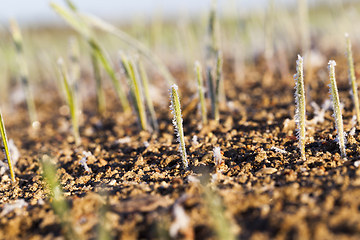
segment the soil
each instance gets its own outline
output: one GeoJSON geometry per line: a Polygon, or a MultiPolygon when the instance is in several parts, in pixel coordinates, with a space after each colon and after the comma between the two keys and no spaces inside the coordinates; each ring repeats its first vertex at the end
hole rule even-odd
{"type": "MultiPolygon", "coordinates": [[[[274,73],[272,82],[264,82],[265,68],[262,60],[246,67],[244,80],[235,82],[230,58],[225,63],[225,88],[227,103],[222,105],[220,125],[212,121],[206,126],[201,127],[198,111],[190,104],[195,93],[187,84],[184,71],[179,69],[174,73],[179,81],[184,117],[184,129],[189,166],[187,170],[182,169],[173,128],[170,110],[162,105],[156,106],[160,129],[158,134],[141,131],[134,115],[123,114],[118,101],[110,89],[107,95],[107,112],[102,116],[97,115],[94,98],[84,102],[81,129],[82,145],[76,148],[71,133],[69,115],[64,114],[64,102],[55,89],[48,89],[36,101],[41,127],[38,131],[29,126],[25,106],[21,105],[13,112],[4,116],[8,137],[13,139],[21,154],[15,168],[16,183],[12,184],[8,172],[1,177],[0,192],[0,212],[18,199],[25,199],[27,205],[0,216],[0,239],[65,239],[68,232],[52,209],[53,196],[42,175],[41,159],[44,154],[51,156],[56,164],[58,177],[63,188],[63,194],[70,207],[69,220],[74,231],[83,239],[118,239],[220,239],[221,229],[229,231],[239,239],[360,239],[360,170],[356,161],[360,160],[359,126],[353,136],[349,135],[346,148],[347,159],[341,159],[331,110],[326,111],[324,122],[313,125],[308,124],[306,147],[306,161],[300,160],[293,118],[295,112],[293,78],[281,79],[279,73],[274,73]],[[212,149],[217,146],[221,147],[224,163],[220,166],[215,166],[212,149]],[[86,161],[92,172],[86,172],[79,162],[83,155],[83,151],[90,151],[93,155],[86,161]],[[287,152],[276,152],[271,147],[276,147],[287,152]],[[184,223],[176,230],[177,221],[184,223]],[[196,134],[197,142],[192,140],[196,134]]],[[[345,103],[343,114],[345,130],[350,132],[353,105],[349,93],[344,56],[334,58],[338,61],[337,71],[340,100],[345,103]]],[[[314,111],[309,103],[314,100],[320,105],[328,98],[328,78],[314,83],[307,81],[307,120],[313,119],[314,111]]],[[[168,99],[166,88],[163,97],[168,99]]],[[[294,73],[294,63],[289,72],[294,73]]]]}

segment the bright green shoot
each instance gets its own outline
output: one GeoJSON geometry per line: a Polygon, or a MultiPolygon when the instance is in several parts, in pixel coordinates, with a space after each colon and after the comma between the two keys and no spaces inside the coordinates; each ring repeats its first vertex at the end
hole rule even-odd
{"type": "Polygon", "coordinates": [[[169,91],[170,91],[170,97],[171,103],[170,108],[174,117],[172,121],[175,128],[175,132],[177,136],[177,139],[179,143],[179,151],[181,155],[182,159],[182,164],[184,169],[188,168],[188,163],[185,145],[184,133],[183,128],[183,121],[181,113],[181,109],[179,97],[177,90],[178,90],[178,85],[174,84],[169,91]]]}
{"type": "Polygon", "coordinates": [[[30,119],[32,125],[35,126],[39,124],[34,125],[34,123],[38,121],[35,104],[33,96],[28,79],[29,79],[28,67],[24,56],[23,48],[23,44],[21,32],[17,23],[15,19],[10,19],[10,26],[13,40],[15,45],[17,61],[18,63],[21,82],[22,85],[25,93],[26,101],[30,119]]]}
{"type": "Polygon", "coordinates": [[[71,218],[72,220],[72,215],[70,211],[70,208],[66,200],[64,199],[63,194],[62,187],[56,177],[56,169],[50,157],[45,154],[42,158],[43,176],[48,184],[49,185],[52,197],[51,205],[54,212],[58,217],[64,229],[64,232],[66,236],[66,239],[73,240],[82,239],[76,232],[73,228],[71,218]]]}
{"type": "Polygon", "coordinates": [[[159,128],[156,116],[155,111],[152,100],[151,99],[149,89],[149,81],[146,72],[145,68],[142,61],[140,57],[139,56],[138,62],[139,70],[141,78],[143,88],[145,96],[146,103],[148,107],[150,114],[152,125],[154,131],[157,132],[159,131],[159,128]]]}
{"type": "Polygon", "coordinates": [[[129,60],[125,53],[121,52],[120,54],[121,62],[125,71],[126,75],[129,80],[130,84],[130,90],[133,101],[134,107],[138,117],[142,130],[147,130],[147,124],[145,108],[144,103],[141,86],[140,84],[139,75],[137,68],[133,60],[129,60]]]}
{"type": "Polygon", "coordinates": [[[15,180],[15,177],[13,168],[11,160],[10,155],[8,144],[8,142],[6,134],[5,127],[2,115],[1,108],[0,111],[0,131],[3,144],[5,157],[8,163],[11,177],[11,180],[14,184],[15,180]]]}
{"type": "Polygon", "coordinates": [[[299,55],[298,54],[297,67],[297,74],[293,75],[296,83],[295,90],[296,88],[295,94],[296,110],[295,116],[295,120],[297,127],[297,137],[299,141],[299,147],[301,156],[301,160],[305,161],[306,159],[305,152],[306,130],[306,114],[305,93],[304,86],[303,63],[303,58],[299,55]]]}
{"type": "Polygon", "coordinates": [[[354,106],[356,113],[358,124],[360,124],[360,110],[359,101],[358,92],[355,74],[353,57],[352,55],[351,42],[348,34],[346,32],[345,36],[347,45],[346,50],[347,60],[348,64],[348,68],[349,82],[351,86],[351,90],[350,92],[352,96],[354,102],[354,106]]]}
{"type": "Polygon", "coordinates": [[[83,22],[81,18],[78,17],[77,13],[74,13],[67,10],[54,3],[51,3],[51,6],[59,16],[60,16],[71,26],[83,36],[90,46],[94,55],[103,66],[106,71],[110,77],[113,83],[115,89],[123,107],[124,111],[130,110],[130,105],[127,99],[126,95],[120,85],[119,79],[117,78],[116,73],[106,52],[92,35],[91,31],[87,25],[87,24],[83,22]]]}
{"type": "Polygon", "coordinates": [[[70,110],[71,117],[72,121],[73,132],[76,146],[78,146],[81,144],[81,140],[79,132],[79,131],[78,110],[76,98],[76,92],[74,86],[74,82],[70,82],[69,76],[63,60],[62,58],[59,58],[57,62],[58,64],[60,76],[64,85],[65,89],[66,96],[70,110]]]}
{"type": "Polygon", "coordinates": [[[345,135],[343,125],[342,114],[340,104],[338,91],[336,82],[335,71],[336,62],[334,60],[330,60],[328,64],[329,73],[330,81],[330,91],[331,97],[333,104],[333,108],[334,112],[333,116],[335,119],[335,121],[337,133],[338,142],[342,158],[346,158],[345,143],[345,135]]]}
{"type": "Polygon", "coordinates": [[[201,113],[202,117],[202,121],[205,126],[207,123],[207,112],[205,100],[203,83],[202,68],[199,62],[197,60],[195,63],[195,71],[197,79],[198,89],[199,98],[201,113]]]}

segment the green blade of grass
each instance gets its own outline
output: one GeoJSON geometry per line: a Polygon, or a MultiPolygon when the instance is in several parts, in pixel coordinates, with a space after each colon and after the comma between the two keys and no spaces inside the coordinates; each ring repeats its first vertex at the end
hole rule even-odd
{"type": "Polygon", "coordinates": [[[79,19],[78,15],[67,10],[54,3],[51,3],[51,6],[57,14],[63,18],[66,22],[82,35],[89,44],[93,51],[95,56],[102,65],[110,77],[113,83],[115,89],[125,112],[131,109],[128,101],[126,95],[120,85],[119,80],[116,76],[116,73],[105,51],[92,35],[90,30],[86,23],[80,19],[79,19]]]}
{"type": "Polygon", "coordinates": [[[139,79],[139,75],[136,66],[133,61],[134,60],[129,60],[125,53],[121,52],[120,55],[121,61],[125,71],[126,75],[129,80],[130,84],[131,95],[133,99],[133,102],[135,110],[138,116],[138,117],[142,130],[147,130],[147,125],[146,116],[143,98],[139,79]]]}
{"type": "Polygon", "coordinates": [[[82,105],[81,104],[81,99],[79,89],[80,79],[81,75],[80,62],[79,63],[80,57],[80,53],[79,44],[77,38],[74,36],[70,36],[69,39],[69,43],[68,56],[70,64],[69,63],[70,69],[70,79],[71,83],[74,87],[75,94],[77,107],[78,114],[82,113],[81,112],[82,105]]]}
{"type": "Polygon", "coordinates": [[[15,180],[15,177],[13,168],[10,156],[10,154],[8,146],[8,142],[6,134],[5,127],[2,115],[1,108],[0,111],[0,131],[3,144],[4,149],[4,153],[9,166],[10,173],[11,177],[11,180],[14,184],[15,180]]]}
{"type": "Polygon", "coordinates": [[[97,28],[107,32],[117,37],[123,41],[136,49],[141,53],[158,68],[159,71],[170,86],[176,82],[173,77],[164,63],[153,53],[142,43],[135,39],[130,36],[124,32],[118,29],[114,26],[104,21],[97,17],[90,14],[86,14],[80,13],[79,15],[88,23],[93,26],[97,28]]]}
{"type": "Polygon", "coordinates": [[[28,68],[24,55],[23,48],[23,44],[21,32],[15,19],[10,19],[10,24],[11,32],[16,51],[16,56],[18,64],[20,77],[23,88],[25,94],[27,106],[29,112],[29,116],[31,123],[31,124],[36,123],[38,119],[33,95],[30,86],[28,79],[29,79],[28,68]]]}
{"type": "Polygon", "coordinates": [[[78,114],[76,100],[76,93],[73,85],[70,84],[69,79],[68,73],[62,58],[59,58],[57,62],[59,67],[59,73],[65,88],[66,95],[70,111],[72,122],[73,132],[75,140],[75,143],[78,147],[81,143],[81,140],[79,132],[79,127],[78,114]]]}
{"type": "Polygon", "coordinates": [[[149,110],[152,123],[152,126],[155,132],[158,132],[159,130],[158,122],[156,116],[155,111],[152,100],[151,99],[149,91],[149,83],[145,68],[142,62],[141,58],[139,58],[138,61],[139,70],[143,87],[144,91],[145,99],[149,110]]]}
{"type": "Polygon", "coordinates": [[[172,122],[175,128],[175,131],[178,138],[179,146],[179,151],[181,155],[182,159],[182,164],[184,169],[187,169],[188,165],[187,155],[186,152],[184,134],[183,125],[183,121],[181,112],[181,108],[179,96],[177,91],[179,87],[175,84],[174,84],[169,91],[170,91],[170,97],[171,103],[170,108],[174,117],[172,122]]]}

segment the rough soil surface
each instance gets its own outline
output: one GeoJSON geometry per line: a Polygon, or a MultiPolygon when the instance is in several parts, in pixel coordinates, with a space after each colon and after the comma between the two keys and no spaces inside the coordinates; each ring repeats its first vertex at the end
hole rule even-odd
{"type": "MultiPolygon", "coordinates": [[[[324,123],[307,124],[306,162],[300,161],[295,133],[294,112],[294,81],[290,78],[282,81],[276,72],[271,83],[263,82],[264,68],[261,62],[247,68],[243,82],[235,82],[230,63],[225,61],[225,87],[227,103],[222,105],[220,125],[213,122],[201,128],[199,112],[190,104],[194,93],[186,84],[184,74],[178,76],[182,97],[181,101],[184,113],[184,129],[190,168],[183,171],[171,120],[170,109],[160,106],[156,107],[161,132],[157,135],[139,130],[136,117],[122,114],[117,100],[109,90],[107,113],[100,117],[96,114],[95,99],[84,104],[81,130],[82,146],[75,147],[70,127],[69,115],[64,114],[63,102],[52,88],[37,102],[41,127],[38,131],[30,128],[23,105],[11,114],[4,116],[9,138],[13,139],[21,154],[15,168],[17,183],[11,184],[8,172],[1,177],[0,192],[0,239],[65,239],[66,229],[52,209],[53,196],[43,178],[41,160],[44,154],[51,156],[57,167],[57,174],[63,187],[64,195],[71,208],[69,219],[75,232],[84,239],[98,239],[99,234],[104,232],[114,239],[171,239],[170,233],[177,239],[219,239],[218,228],[225,222],[228,230],[241,239],[360,239],[360,180],[359,157],[360,145],[359,126],[347,142],[347,159],[341,159],[331,109],[326,111],[324,123]],[[221,147],[224,163],[216,168],[212,149],[217,146],[221,147]],[[87,158],[87,163],[91,171],[87,172],[79,163],[84,151],[89,151],[94,155],[87,158]],[[27,205],[6,213],[5,208],[23,198],[27,205]],[[277,152],[271,148],[276,147],[285,151],[277,152]],[[182,216],[183,224],[176,224],[182,216]],[[192,140],[195,134],[198,142],[192,140]],[[223,223],[218,221],[224,216],[223,223]]],[[[346,132],[350,131],[353,111],[346,74],[346,62],[340,56],[336,70],[341,102],[345,103],[343,114],[346,132]]],[[[321,78],[314,74],[315,83],[307,81],[307,120],[314,119],[314,111],[309,102],[314,101],[320,105],[328,98],[328,77],[321,78]]],[[[293,64],[290,72],[295,73],[293,64]]]]}

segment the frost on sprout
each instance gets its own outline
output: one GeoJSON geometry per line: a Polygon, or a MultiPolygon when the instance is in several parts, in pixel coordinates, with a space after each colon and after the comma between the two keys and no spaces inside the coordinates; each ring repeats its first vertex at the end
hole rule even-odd
{"type": "Polygon", "coordinates": [[[20,209],[29,205],[28,204],[24,199],[18,199],[11,203],[5,203],[3,207],[3,209],[0,215],[0,217],[4,216],[13,211],[16,209],[20,209]]]}
{"type": "Polygon", "coordinates": [[[179,153],[180,153],[182,157],[183,167],[186,169],[188,166],[187,156],[186,152],[184,136],[183,127],[183,121],[181,113],[181,109],[179,97],[177,92],[178,88],[179,87],[175,84],[174,83],[171,87],[170,92],[170,99],[171,103],[170,108],[174,117],[172,121],[172,122],[174,126],[174,130],[177,137],[177,140],[179,144],[179,153]]]}
{"type": "Polygon", "coordinates": [[[279,148],[278,148],[274,146],[273,146],[269,149],[274,151],[277,152],[284,154],[287,154],[288,152],[279,148]]]}
{"type": "Polygon", "coordinates": [[[295,86],[295,96],[294,94],[296,106],[295,115],[295,122],[297,126],[297,134],[296,134],[299,141],[299,147],[302,161],[303,160],[305,160],[305,139],[306,135],[305,124],[305,112],[306,108],[305,103],[305,93],[304,89],[303,70],[303,59],[299,54],[298,56],[298,60],[296,61],[297,65],[297,73],[294,75],[294,79],[296,83],[295,86]]]}
{"type": "Polygon", "coordinates": [[[214,147],[213,150],[213,154],[215,162],[216,167],[217,166],[220,166],[221,165],[223,161],[222,160],[221,148],[219,147],[214,147]]]}
{"type": "Polygon", "coordinates": [[[345,136],[343,126],[342,114],[337,87],[336,82],[335,73],[335,69],[336,63],[334,60],[330,60],[328,64],[330,83],[329,88],[330,86],[330,95],[333,105],[333,112],[334,110],[333,116],[335,120],[336,129],[337,131],[337,137],[341,154],[341,157],[346,157],[345,146],[345,136]]]}
{"type": "Polygon", "coordinates": [[[90,173],[92,172],[90,168],[88,167],[87,162],[87,158],[93,155],[92,154],[89,150],[88,152],[84,151],[83,152],[82,154],[84,155],[79,162],[83,167],[86,172],[90,173]]]}

